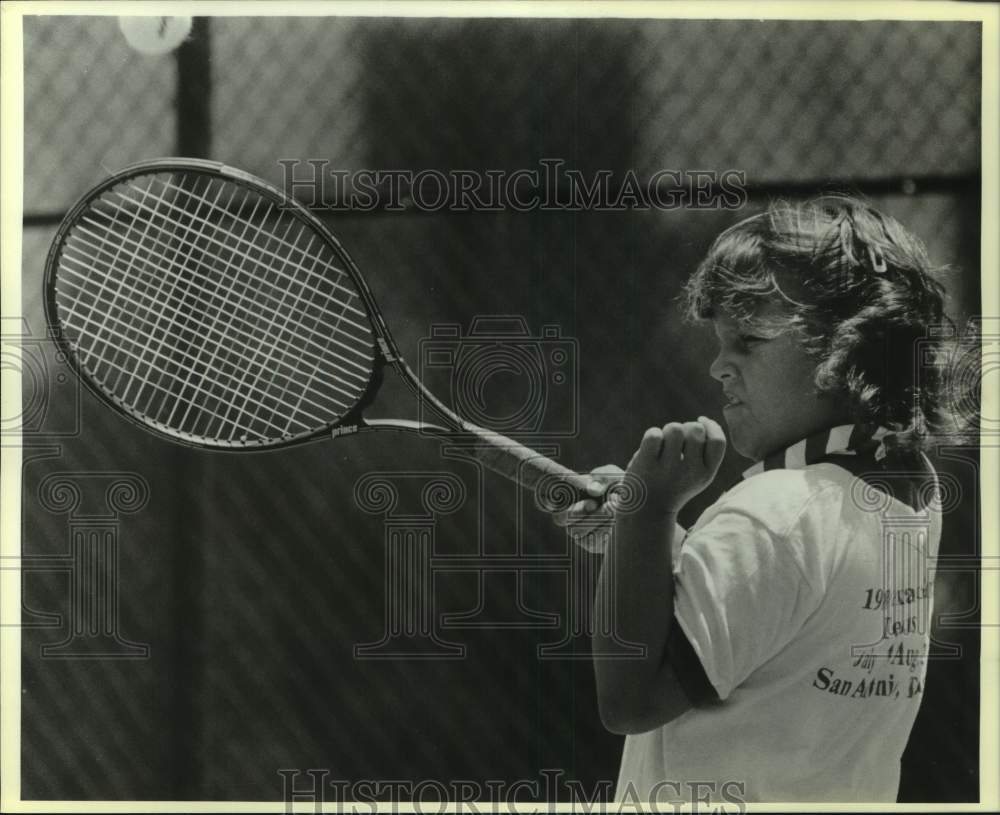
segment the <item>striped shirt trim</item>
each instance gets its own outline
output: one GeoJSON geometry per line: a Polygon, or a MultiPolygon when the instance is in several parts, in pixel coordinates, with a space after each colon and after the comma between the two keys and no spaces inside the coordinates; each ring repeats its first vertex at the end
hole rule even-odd
{"type": "Polygon", "coordinates": [[[892,434],[887,428],[858,425],[841,425],[821,431],[811,436],[796,442],[782,451],[769,455],[743,472],[744,479],[763,472],[778,469],[801,469],[811,464],[833,455],[857,455],[859,451],[868,448],[876,448],[875,459],[880,461],[885,455],[884,440],[892,434]]]}

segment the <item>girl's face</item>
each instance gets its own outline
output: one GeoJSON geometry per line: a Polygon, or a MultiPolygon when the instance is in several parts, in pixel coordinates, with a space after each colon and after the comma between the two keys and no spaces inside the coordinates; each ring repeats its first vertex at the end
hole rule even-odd
{"type": "Polygon", "coordinates": [[[814,378],[816,363],[806,355],[797,333],[787,332],[770,339],[747,333],[733,320],[722,312],[713,322],[719,345],[719,354],[710,366],[710,375],[723,385],[724,413],[733,447],[742,455],[756,461],[818,431],[836,424],[849,422],[845,412],[837,408],[830,399],[822,399],[815,393],[814,378]]]}

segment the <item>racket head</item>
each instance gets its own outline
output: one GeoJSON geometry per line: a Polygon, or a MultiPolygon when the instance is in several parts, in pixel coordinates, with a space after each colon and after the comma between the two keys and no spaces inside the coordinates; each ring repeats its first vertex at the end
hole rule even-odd
{"type": "Polygon", "coordinates": [[[54,338],[82,381],[100,399],[145,429],[186,445],[226,450],[275,448],[308,441],[356,420],[379,388],[384,361],[396,358],[395,346],[366,283],[351,258],[324,224],[300,203],[269,183],[220,163],[191,159],[161,159],[130,166],[92,188],[66,215],[51,245],[45,268],[45,311],[54,338]]]}

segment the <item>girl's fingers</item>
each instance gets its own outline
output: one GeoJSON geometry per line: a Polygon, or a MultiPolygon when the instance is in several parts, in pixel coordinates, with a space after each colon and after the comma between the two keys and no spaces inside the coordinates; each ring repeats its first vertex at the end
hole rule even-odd
{"type": "Polygon", "coordinates": [[[655,459],[660,457],[665,438],[663,432],[658,427],[651,427],[645,431],[636,455],[655,459]]]}
{"type": "Polygon", "coordinates": [[[554,514],[553,519],[557,526],[568,526],[579,523],[591,521],[606,517],[610,517],[611,509],[608,504],[591,499],[586,499],[575,503],[567,509],[554,514]]]}
{"type": "Polygon", "coordinates": [[[702,450],[706,436],[706,431],[704,426],[699,422],[685,422],[682,427],[683,434],[682,445],[682,453],[685,458],[694,458],[700,461],[703,457],[702,450]]]}
{"type": "Polygon", "coordinates": [[[552,514],[553,523],[560,527],[566,527],[586,521],[593,522],[596,517],[610,517],[613,508],[610,500],[606,501],[602,498],[610,486],[619,482],[624,476],[624,472],[619,466],[610,464],[593,469],[590,473],[591,480],[586,485],[585,492],[588,497],[576,502],[568,508],[552,514]]]}
{"type": "Polygon", "coordinates": [[[718,422],[706,417],[699,417],[699,421],[705,429],[706,439],[703,453],[705,466],[714,472],[721,464],[725,454],[727,443],[724,432],[718,422]]]}
{"type": "Polygon", "coordinates": [[[678,423],[669,423],[663,427],[662,434],[663,441],[661,457],[668,461],[675,461],[680,458],[683,450],[684,433],[682,425],[678,423]]]}
{"type": "Polygon", "coordinates": [[[620,480],[624,476],[624,472],[619,466],[612,464],[606,464],[593,469],[590,473],[591,477],[603,483],[615,483],[620,480]]]}
{"type": "Polygon", "coordinates": [[[553,519],[557,526],[567,526],[577,521],[582,516],[596,508],[596,503],[588,499],[583,501],[576,502],[567,509],[554,514],[553,519]],[[588,505],[592,508],[588,509],[588,505]]]}

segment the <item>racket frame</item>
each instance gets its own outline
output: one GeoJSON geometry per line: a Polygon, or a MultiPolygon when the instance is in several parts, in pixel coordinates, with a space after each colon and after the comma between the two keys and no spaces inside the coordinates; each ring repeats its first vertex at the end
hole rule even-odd
{"type": "Polygon", "coordinates": [[[274,450],[367,430],[384,429],[435,436],[461,436],[472,427],[425,388],[402,357],[368,285],[354,261],[323,221],[300,202],[277,187],[238,168],[205,159],[171,157],[144,161],[127,166],[90,188],[65,215],[52,241],[46,260],[44,278],[44,307],[47,324],[59,350],[91,393],[144,430],[190,447],[228,452],[274,450]],[[108,191],[138,176],[184,172],[208,174],[239,185],[271,201],[303,222],[325,241],[340,261],[365,305],[365,315],[374,339],[372,369],[364,389],[352,407],[339,418],[314,430],[291,437],[260,442],[234,440],[225,444],[208,442],[149,418],[141,416],[128,405],[103,389],[83,367],[62,326],[56,301],[58,270],[65,243],[81,214],[89,209],[93,201],[108,191]],[[419,421],[400,419],[365,419],[363,412],[374,400],[383,380],[384,367],[389,364],[420,401],[429,406],[445,423],[447,427],[419,421]]]}
{"type": "MultiPolygon", "coordinates": [[[[327,226],[304,205],[275,186],[240,169],[209,160],[185,158],[162,158],[129,165],[91,188],[66,214],[56,233],[46,259],[44,283],[44,305],[47,322],[60,351],[91,393],[143,430],[189,447],[224,452],[276,450],[323,439],[366,431],[387,430],[431,436],[464,448],[485,467],[534,491],[537,503],[548,511],[567,508],[574,501],[586,496],[591,477],[576,472],[509,438],[464,420],[427,389],[402,357],[370,289],[353,260],[327,226]],[[296,436],[260,441],[231,440],[225,443],[208,442],[142,415],[100,386],[82,366],[63,330],[56,301],[56,282],[62,249],[80,214],[87,210],[94,198],[136,176],[174,172],[204,173],[243,186],[291,212],[323,239],[341,262],[365,305],[366,316],[374,340],[371,372],[365,387],[353,406],[337,419],[296,436]],[[418,401],[418,406],[428,406],[443,421],[444,426],[408,419],[366,419],[363,414],[376,398],[387,365],[392,367],[418,401]]],[[[621,496],[620,508],[641,503],[645,490],[639,479],[626,478],[608,490],[621,496]]]]}

